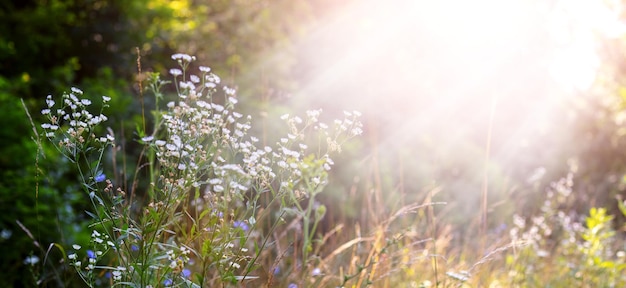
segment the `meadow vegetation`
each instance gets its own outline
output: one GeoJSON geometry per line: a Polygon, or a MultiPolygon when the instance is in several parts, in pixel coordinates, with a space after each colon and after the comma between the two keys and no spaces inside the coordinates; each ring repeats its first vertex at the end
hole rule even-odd
{"type": "Polygon", "coordinates": [[[154,100],[156,109],[141,115],[129,143],[120,142],[112,128],[104,128],[111,97],[90,98],[81,89],[73,87],[59,98],[48,95],[41,113],[48,121],[35,126],[37,147],[51,144],[60,156],[57,160],[72,165],[81,183],[74,186],[91,205],[85,212],[88,238],[64,243],[40,243],[21,222],[20,227],[31,237],[39,251],[25,258],[24,264],[32,270],[33,284],[77,285],[71,274],[90,287],[120,286],[147,287],[278,286],[283,287],[387,287],[401,285],[413,287],[619,287],[626,284],[626,257],[624,245],[612,223],[613,217],[626,217],[626,204],[618,200],[620,215],[610,215],[604,207],[592,207],[586,215],[571,209],[577,164],[571,162],[569,174],[550,185],[536,214],[512,217],[495,230],[473,233],[477,239],[467,244],[477,250],[460,250],[453,246],[451,226],[438,222],[435,208],[447,203],[434,201],[433,191],[420,202],[410,203],[386,215],[384,211],[377,212],[367,227],[345,227],[350,223],[338,223],[322,231],[320,227],[328,208],[318,199],[328,182],[334,156],[354,137],[362,134],[361,113],[344,111],[344,118],[324,123],[321,110],[309,110],[302,117],[283,114],[285,135],[274,139],[250,134],[255,120],[237,111],[236,90],[221,84],[221,78],[204,65],[194,71],[190,68],[196,57],[185,54],[175,54],[170,58],[179,66],[169,70],[168,79],[152,72],[140,85],[154,100]],[[123,148],[134,144],[141,148],[139,154],[131,158],[123,148]],[[173,85],[172,93],[162,92],[169,85],[173,85]]]}
{"type": "MultiPolygon", "coordinates": [[[[0,244],[4,259],[0,264],[0,287],[519,287],[626,287],[626,162],[623,124],[626,99],[620,79],[623,58],[606,53],[606,66],[593,89],[566,108],[578,116],[568,131],[552,131],[568,145],[543,145],[539,151],[528,149],[517,167],[504,167],[488,137],[486,148],[481,132],[478,140],[447,142],[441,134],[463,133],[465,125],[448,131],[444,125],[422,130],[391,118],[403,118],[402,110],[429,103],[393,101],[381,71],[367,71],[365,82],[343,83],[348,87],[364,86],[377,95],[375,108],[359,111],[369,99],[342,102],[341,95],[329,95],[332,103],[294,100],[291,91],[315,91],[310,87],[298,87],[297,79],[307,79],[306,65],[295,39],[312,31],[316,19],[333,7],[325,1],[170,1],[152,0],[75,2],[59,0],[43,3],[8,4],[0,9],[0,36],[0,106],[5,124],[0,137],[0,244]]],[[[606,40],[606,50],[621,50],[624,44],[606,40]]],[[[407,76],[393,73],[392,85],[407,76]]],[[[443,119],[433,113],[427,124],[443,119]]],[[[487,114],[483,106],[471,113],[487,114]]]]}

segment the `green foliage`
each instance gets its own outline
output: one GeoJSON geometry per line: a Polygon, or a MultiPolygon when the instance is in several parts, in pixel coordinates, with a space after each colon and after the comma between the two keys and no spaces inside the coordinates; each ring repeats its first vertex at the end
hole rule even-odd
{"type": "Polygon", "coordinates": [[[509,279],[511,287],[522,287],[544,285],[559,287],[620,287],[626,285],[624,274],[626,267],[626,260],[623,256],[623,242],[619,240],[611,224],[614,217],[607,214],[607,208],[591,208],[584,220],[584,226],[573,217],[572,213],[561,209],[571,196],[572,181],[570,176],[569,180],[559,181],[548,194],[548,198],[541,210],[543,215],[532,217],[528,227],[522,218],[517,218],[512,234],[519,245],[525,246],[516,253],[506,256],[506,263],[510,268],[509,279]]]}
{"type": "Polygon", "coordinates": [[[58,267],[57,262],[63,258],[55,247],[48,253],[48,243],[61,243],[65,241],[80,242],[83,236],[81,232],[81,219],[76,212],[82,210],[82,199],[74,192],[78,187],[71,178],[67,178],[67,171],[63,165],[55,167],[50,163],[59,163],[59,155],[48,145],[39,146],[28,136],[33,129],[30,123],[20,100],[5,91],[11,91],[11,84],[0,76],[0,106],[3,118],[11,124],[0,130],[0,137],[5,140],[0,143],[0,206],[3,212],[0,218],[0,230],[6,231],[1,240],[4,260],[0,266],[0,285],[6,287],[28,285],[34,285],[37,280],[40,285],[63,286],[71,279],[63,268],[58,267]],[[27,257],[36,257],[40,261],[31,266],[24,262],[27,257]],[[33,279],[33,271],[38,276],[33,279]],[[18,226],[18,220],[22,227],[18,226]]]}

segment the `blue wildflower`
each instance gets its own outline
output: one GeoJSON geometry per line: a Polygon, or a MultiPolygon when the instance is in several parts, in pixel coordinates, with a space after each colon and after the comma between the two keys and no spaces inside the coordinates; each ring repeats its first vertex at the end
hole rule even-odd
{"type": "Polygon", "coordinates": [[[106,175],[102,173],[98,173],[94,178],[95,182],[97,183],[102,182],[106,180],[106,175]]]}
{"type": "Polygon", "coordinates": [[[86,253],[87,253],[87,257],[90,258],[96,258],[96,253],[95,255],[94,251],[91,250],[87,250],[86,253]]]}
{"type": "Polygon", "coordinates": [[[163,281],[163,283],[164,286],[169,286],[173,285],[173,283],[172,279],[169,279],[169,278],[163,281]]]}
{"type": "Polygon", "coordinates": [[[184,270],[183,268],[182,275],[183,277],[188,278],[191,276],[191,272],[190,270],[185,268],[184,270]]]}
{"type": "Polygon", "coordinates": [[[286,287],[291,288],[298,288],[297,284],[293,283],[291,283],[286,287]]]}
{"type": "Polygon", "coordinates": [[[248,231],[249,227],[245,222],[241,221],[236,221],[233,223],[233,227],[236,228],[240,228],[244,231],[248,231]]]}

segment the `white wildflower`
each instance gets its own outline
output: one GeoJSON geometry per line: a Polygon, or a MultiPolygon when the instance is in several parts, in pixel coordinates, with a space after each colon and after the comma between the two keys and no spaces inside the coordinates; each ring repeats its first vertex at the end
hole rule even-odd
{"type": "Polygon", "coordinates": [[[83,91],[78,88],[74,87],[71,87],[71,91],[78,94],[83,94],[83,91]]]}
{"type": "Polygon", "coordinates": [[[39,262],[40,258],[34,255],[32,255],[27,257],[26,257],[24,261],[24,264],[33,266],[39,262]]]}
{"type": "Polygon", "coordinates": [[[143,137],[141,140],[144,142],[150,142],[155,138],[152,136],[145,136],[147,137],[143,137]]]}
{"type": "Polygon", "coordinates": [[[182,71],[180,69],[172,68],[174,69],[170,69],[169,72],[172,75],[176,77],[177,76],[178,76],[182,75],[182,71]]]}

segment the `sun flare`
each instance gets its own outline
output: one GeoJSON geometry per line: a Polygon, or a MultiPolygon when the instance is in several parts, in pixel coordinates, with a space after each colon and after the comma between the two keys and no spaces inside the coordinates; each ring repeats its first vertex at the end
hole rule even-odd
{"type": "MultiPolygon", "coordinates": [[[[335,9],[324,21],[320,21],[301,43],[309,73],[302,76],[301,97],[294,97],[294,105],[319,106],[332,111],[347,107],[360,109],[372,121],[368,128],[380,130],[380,150],[392,157],[399,151],[411,151],[410,157],[436,165],[446,161],[455,162],[459,171],[481,171],[474,163],[482,163],[488,130],[493,130],[490,139],[494,165],[500,169],[517,169],[527,163],[541,163],[549,158],[530,159],[553,151],[545,147],[557,147],[562,135],[551,131],[558,131],[569,114],[564,103],[593,84],[600,64],[596,49],[596,37],[623,35],[623,26],[618,20],[619,7],[602,2],[585,0],[567,1],[484,0],[478,1],[446,0],[442,1],[398,0],[394,1],[362,1],[335,9]]],[[[475,187],[464,186],[458,193],[477,194],[480,189],[478,182],[475,187]]],[[[529,174],[537,167],[528,167],[529,174]]]]}

